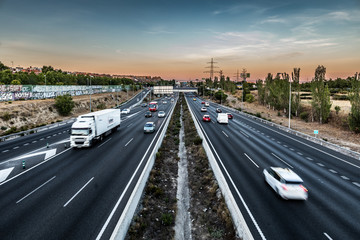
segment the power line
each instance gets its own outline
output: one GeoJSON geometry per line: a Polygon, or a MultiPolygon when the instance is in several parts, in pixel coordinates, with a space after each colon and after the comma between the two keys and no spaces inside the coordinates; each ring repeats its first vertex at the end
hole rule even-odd
{"type": "Polygon", "coordinates": [[[213,78],[214,73],[219,73],[219,71],[214,71],[214,68],[218,68],[217,66],[213,66],[215,65],[213,64],[218,62],[214,62],[213,59],[214,58],[211,58],[211,62],[207,62],[207,64],[210,64],[210,66],[205,68],[210,68],[210,70],[208,71],[204,71],[204,73],[210,73],[210,79],[214,79],[213,78]]]}

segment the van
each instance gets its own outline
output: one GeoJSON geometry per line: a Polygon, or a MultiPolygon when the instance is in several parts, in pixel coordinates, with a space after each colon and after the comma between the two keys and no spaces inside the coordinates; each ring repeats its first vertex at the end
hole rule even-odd
{"type": "Polygon", "coordinates": [[[227,113],[218,113],[217,120],[217,122],[221,124],[221,123],[228,124],[228,117],[227,113]]]}

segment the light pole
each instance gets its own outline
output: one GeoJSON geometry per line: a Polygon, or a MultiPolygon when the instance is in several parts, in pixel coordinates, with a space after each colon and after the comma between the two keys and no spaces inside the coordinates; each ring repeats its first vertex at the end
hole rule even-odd
{"type": "Polygon", "coordinates": [[[290,75],[289,77],[289,83],[290,87],[289,96],[289,122],[288,127],[290,130],[291,124],[290,126],[291,112],[291,84],[290,75]]]}
{"type": "Polygon", "coordinates": [[[91,85],[91,77],[92,77],[91,75],[88,79],[89,83],[89,90],[90,88],[89,92],[90,104],[90,113],[91,111],[91,96],[92,92],[91,85]]]}
{"type": "Polygon", "coordinates": [[[45,99],[46,97],[47,88],[46,83],[46,74],[44,74],[45,80],[45,99]]]}

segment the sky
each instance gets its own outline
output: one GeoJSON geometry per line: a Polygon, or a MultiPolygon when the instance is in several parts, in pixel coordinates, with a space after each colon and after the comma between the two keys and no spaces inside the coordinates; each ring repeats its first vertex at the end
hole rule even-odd
{"type": "Polygon", "coordinates": [[[193,80],[209,77],[209,63],[212,57],[216,66],[215,70],[222,70],[224,75],[236,81],[236,73],[244,68],[251,74],[250,80],[265,79],[268,73],[288,72],[290,75],[294,67],[300,68],[300,80],[312,80],[317,65],[323,65],[327,69],[326,78],[346,78],[360,71],[360,0],[271,0],[136,0],[31,0],[0,0],[0,61],[8,66],[52,66],[57,69],[98,73],[160,76],[164,79],[193,80]]]}

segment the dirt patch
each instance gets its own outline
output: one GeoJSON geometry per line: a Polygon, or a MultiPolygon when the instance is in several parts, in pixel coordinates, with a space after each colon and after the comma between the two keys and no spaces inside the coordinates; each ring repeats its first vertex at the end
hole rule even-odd
{"type": "MultiPolygon", "coordinates": [[[[54,106],[56,100],[52,99],[36,100],[5,102],[0,102],[0,135],[2,135],[11,128],[15,128],[18,130],[25,130],[44,125],[76,117],[82,114],[89,113],[90,105],[89,95],[83,95],[81,96],[74,96],[73,99],[75,106],[71,114],[71,115],[64,117],[59,115],[54,106]]],[[[91,104],[93,112],[101,109],[114,107],[132,97],[132,96],[138,92],[126,94],[126,92],[121,92],[117,93],[109,93],[95,94],[91,95],[91,104]]]]}

